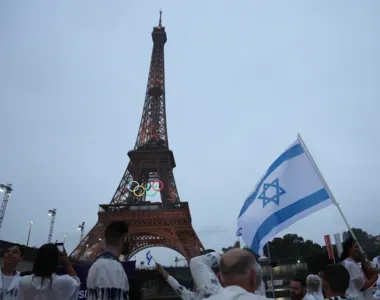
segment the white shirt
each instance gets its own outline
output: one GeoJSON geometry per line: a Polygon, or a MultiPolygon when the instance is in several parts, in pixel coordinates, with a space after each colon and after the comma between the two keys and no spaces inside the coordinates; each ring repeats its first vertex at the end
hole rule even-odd
{"type": "Polygon", "coordinates": [[[321,293],[306,293],[306,294],[303,299],[304,300],[323,300],[324,298],[323,294],[321,293]]]}
{"type": "Polygon", "coordinates": [[[19,283],[19,299],[22,300],[77,300],[80,285],[80,281],[78,277],[73,277],[68,275],[64,275],[60,276],[53,273],[51,280],[45,278],[44,280],[40,277],[33,275],[29,275],[22,277],[19,283]]]}
{"type": "Polygon", "coordinates": [[[373,260],[372,262],[372,266],[376,268],[380,268],[380,256],[376,256],[373,260]]]}
{"type": "Polygon", "coordinates": [[[21,278],[19,275],[19,272],[16,272],[14,276],[7,276],[2,273],[1,268],[0,270],[0,274],[1,278],[0,285],[0,295],[4,295],[2,299],[0,296],[0,299],[7,300],[15,300],[20,298],[18,298],[19,292],[19,282],[21,278]]]}
{"type": "Polygon", "coordinates": [[[222,288],[217,277],[212,269],[218,266],[220,262],[220,256],[217,252],[213,252],[204,255],[195,257],[190,260],[190,269],[192,277],[196,285],[198,294],[197,298],[201,299],[210,297],[210,296],[218,293],[222,288]]]}
{"type": "Polygon", "coordinates": [[[346,296],[352,298],[363,298],[363,293],[360,291],[363,286],[365,282],[365,277],[363,272],[359,265],[352,259],[350,258],[346,258],[348,259],[343,260],[342,264],[348,271],[350,275],[350,280],[349,287],[346,292],[346,296]]]}
{"type": "Polygon", "coordinates": [[[110,299],[117,300],[128,300],[129,285],[127,276],[121,263],[111,252],[106,251],[98,256],[97,258],[90,268],[87,277],[87,300],[106,300],[110,299]]]}
{"type": "Polygon", "coordinates": [[[168,279],[167,280],[168,283],[172,288],[178,295],[181,299],[186,300],[194,300],[196,297],[196,293],[192,292],[187,289],[182,285],[173,277],[169,275],[168,279]]]}
{"type": "Polygon", "coordinates": [[[374,296],[376,299],[380,299],[380,276],[379,278],[376,282],[376,287],[377,289],[374,295],[374,296]]]}
{"type": "Polygon", "coordinates": [[[269,299],[264,296],[248,292],[242,288],[237,286],[229,286],[225,288],[221,286],[217,277],[212,269],[218,266],[220,262],[220,255],[215,252],[195,257],[190,260],[190,270],[194,281],[197,287],[198,291],[198,295],[196,299],[221,300],[236,300],[234,299],[243,300],[262,300],[269,299]]]}
{"type": "Polygon", "coordinates": [[[238,286],[229,286],[225,288],[222,288],[219,292],[219,293],[213,295],[207,300],[264,300],[269,299],[263,296],[248,292],[244,289],[238,286]]]}

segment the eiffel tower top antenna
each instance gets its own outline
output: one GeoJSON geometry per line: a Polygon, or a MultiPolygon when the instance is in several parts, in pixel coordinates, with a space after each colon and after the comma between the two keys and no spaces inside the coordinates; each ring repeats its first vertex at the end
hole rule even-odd
{"type": "Polygon", "coordinates": [[[160,14],[159,21],[159,25],[157,26],[162,27],[162,10],[161,8],[159,12],[160,14]]]}

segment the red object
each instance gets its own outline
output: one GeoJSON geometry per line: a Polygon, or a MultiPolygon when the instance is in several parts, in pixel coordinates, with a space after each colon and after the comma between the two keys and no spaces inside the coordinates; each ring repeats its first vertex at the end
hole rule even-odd
{"type": "Polygon", "coordinates": [[[328,256],[330,260],[334,260],[334,254],[333,249],[330,238],[330,235],[325,235],[324,237],[326,246],[327,248],[328,256]]]}

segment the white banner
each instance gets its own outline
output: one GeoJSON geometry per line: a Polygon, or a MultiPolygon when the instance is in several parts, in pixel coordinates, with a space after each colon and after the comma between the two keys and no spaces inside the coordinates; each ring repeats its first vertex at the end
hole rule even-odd
{"type": "Polygon", "coordinates": [[[334,237],[337,251],[339,257],[340,257],[343,251],[342,241],[341,238],[340,233],[336,233],[335,235],[334,233],[334,237]]]}

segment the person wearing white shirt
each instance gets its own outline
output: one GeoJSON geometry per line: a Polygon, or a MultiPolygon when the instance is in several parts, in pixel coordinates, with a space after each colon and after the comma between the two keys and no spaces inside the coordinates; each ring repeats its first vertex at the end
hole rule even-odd
{"type": "Polygon", "coordinates": [[[90,268],[87,277],[87,300],[128,300],[129,288],[128,278],[123,266],[119,259],[120,256],[128,253],[129,244],[128,229],[128,224],[123,221],[116,221],[109,224],[106,228],[104,233],[106,245],[105,251],[98,256],[90,268]]]}
{"type": "Polygon", "coordinates": [[[347,269],[350,275],[350,282],[349,287],[346,292],[346,296],[351,298],[358,299],[364,299],[363,292],[369,288],[375,281],[367,279],[361,267],[358,263],[361,259],[362,255],[359,245],[355,239],[349,237],[343,244],[343,252],[341,256],[341,262],[343,266],[347,269]]]}
{"type": "Polygon", "coordinates": [[[157,270],[161,275],[178,295],[181,299],[186,300],[194,300],[196,297],[196,293],[189,290],[178,282],[175,278],[168,274],[165,270],[160,264],[156,263],[156,266],[157,270]]]}
{"type": "Polygon", "coordinates": [[[302,299],[307,300],[323,300],[324,298],[322,291],[322,285],[320,277],[317,275],[309,274],[306,279],[307,289],[306,296],[302,299]]]}
{"type": "Polygon", "coordinates": [[[33,268],[32,275],[29,275],[22,277],[19,283],[19,300],[74,300],[78,299],[80,281],[70,263],[67,257],[66,252],[60,253],[57,246],[51,243],[49,243],[42,246],[38,249],[33,268]],[[55,273],[59,263],[59,259],[64,265],[68,275],[64,275],[60,276],[55,273]]]}
{"type": "Polygon", "coordinates": [[[208,300],[243,300],[248,299],[252,300],[267,299],[263,296],[254,294],[258,286],[257,275],[257,270],[260,266],[256,261],[252,253],[243,249],[236,248],[228,251],[221,257],[216,253],[211,253],[201,256],[193,258],[190,262],[190,269],[194,280],[198,289],[202,290],[208,300]],[[220,262],[220,272],[218,276],[220,284],[211,269],[211,266],[217,266],[220,262]]]}
{"type": "Polygon", "coordinates": [[[2,266],[0,272],[1,277],[0,286],[0,299],[7,300],[14,300],[18,299],[19,282],[21,278],[18,271],[16,269],[17,265],[23,258],[24,252],[24,248],[20,245],[13,245],[7,249],[4,255],[3,260],[2,266]]]}

